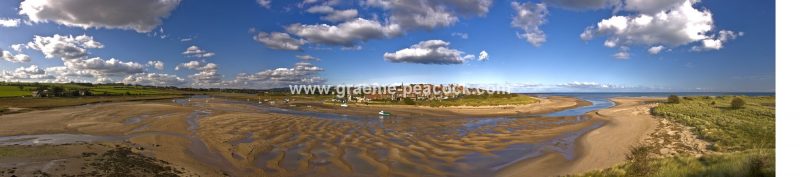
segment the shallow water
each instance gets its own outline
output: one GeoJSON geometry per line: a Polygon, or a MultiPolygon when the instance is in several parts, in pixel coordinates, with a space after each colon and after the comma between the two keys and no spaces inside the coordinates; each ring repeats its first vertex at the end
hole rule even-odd
{"type": "Polygon", "coordinates": [[[124,137],[112,136],[101,136],[81,134],[42,134],[38,135],[28,135],[10,136],[0,137],[0,146],[17,145],[32,145],[55,144],[62,144],[85,143],[99,142],[112,141],[120,141],[125,139],[124,137]]]}

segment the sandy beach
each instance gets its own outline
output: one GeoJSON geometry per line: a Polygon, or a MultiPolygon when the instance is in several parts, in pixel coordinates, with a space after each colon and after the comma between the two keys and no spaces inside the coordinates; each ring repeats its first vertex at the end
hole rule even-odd
{"type": "Polygon", "coordinates": [[[579,173],[591,170],[607,168],[625,161],[625,156],[631,147],[643,142],[649,133],[654,131],[658,122],[647,112],[656,104],[648,104],[644,101],[650,101],[663,100],[663,98],[640,98],[615,98],[611,99],[616,105],[611,108],[596,111],[587,114],[594,119],[601,120],[605,122],[603,126],[589,132],[578,139],[577,157],[573,159],[565,159],[562,155],[555,153],[550,153],[538,158],[519,163],[500,172],[497,176],[505,176],[509,177],[518,176],[555,176],[579,173]]]}

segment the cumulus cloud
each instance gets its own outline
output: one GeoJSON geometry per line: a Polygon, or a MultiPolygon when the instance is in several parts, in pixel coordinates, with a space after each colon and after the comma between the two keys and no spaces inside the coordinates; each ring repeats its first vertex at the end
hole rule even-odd
{"type": "Polygon", "coordinates": [[[204,50],[197,46],[193,45],[189,47],[182,53],[182,54],[187,56],[201,58],[205,58],[214,56],[216,54],[213,52],[211,52],[204,50]]]}
{"type": "Polygon", "coordinates": [[[162,23],[162,18],[166,18],[170,13],[182,0],[116,0],[112,1],[104,0],[25,0],[20,3],[19,14],[27,16],[30,21],[38,23],[45,22],[52,22],[63,25],[75,27],[90,28],[131,29],[141,33],[150,32],[162,23]]]}
{"type": "Polygon", "coordinates": [[[489,8],[492,4],[492,0],[402,0],[365,0],[364,3],[366,6],[382,8],[390,12],[389,20],[392,24],[396,24],[405,29],[414,29],[419,28],[430,29],[452,25],[459,20],[459,16],[469,17],[472,16],[482,16],[489,12],[489,8]]]}
{"type": "Polygon", "coordinates": [[[31,60],[29,56],[25,54],[17,54],[15,55],[8,51],[2,51],[2,58],[7,61],[15,63],[23,63],[30,62],[30,60],[31,60]]]}
{"type": "Polygon", "coordinates": [[[646,14],[653,14],[658,13],[662,11],[677,8],[683,4],[687,1],[697,2],[700,0],[626,0],[624,3],[624,10],[638,12],[646,14]]]}
{"type": "Polygon", "coordinates": [[[721,30],[718,34],[702,41],[701,46],[695,46],[691,49],[694,51],[715,50],[719,50],[723,48],[724,43],[737,38],[744,35],[744,33],[742,32],[735,32],[727,30],[721,30]]]}
{"type": "Polygon", "coordinates": [[[664,46],[660,45],[658,46],[654,46],[648,49],[648,52],[651,54],[657,54],[661,52],[664,48],[664,46]]]}
{"type": "Polygon", "coordinates": [[[175,70],[179,70],[180,68],[184,68],[191,69],[197,71],[197,72],[189,76],[193,81],[192,85],[197,86],[219,86],[222,80],[222,76],[218,72],[218,66],[214,63],[207,63],[200,61],[191,61],[184,63],[182,63],[175,67],[175,70]]]}
{"type": "Polygon", "coordinates": [[[124,78],[122,82],[126,84],[144,85],[159,86],[178,86],[186,84],[186,80],[180,77],[174,75],[154,73],[137,73],[139,74],[130,75],[124,78]]]}
{"type": "Polygon", "coordinates": [[[489,59],[489,55],[487,51],[486,53],[485,49],[483,52],[482,50],[479,54],[479,56],[478,60],[481,61],[485,61],[489,59]]]}
{"type": "Polygon", "coordinates": [[[692,50],[712,50],[721,48],[724,42],[731,40],[736,33],[724,30],[718,35],[713,34],[714,24],[711,11],[697,9],[693,6],[698,0],[670,0],[660,1],[626,0],[622,10],[634,12],[629,15],[616,15],[600,21],[597,25],[588,27],[580,36],[583,40],[589,40],[601,36],[605,36],[604,46],[611,48],[619,48],[620,52],[614,56],[629,58],[628,47],[638,45],[649,46],[648,52],[655,55],[665,49],[686,45],[700,41],[702,46],[693,47],[692,50]]]}
{"type": "Polygon", "coordinates": [[[335,25],[321,24],[310,25],[302,24],[294,24],[287,27],[286,31],[311,42],[316,43],[332,45],[337,45],[350,47],[355,46],[358,42],[373,39],[382,39],[396,36],[402,33],[399,26],[390,24],[388,25],[384,25],[377,21],[359,18],[335,25]]]}
{"type": "Polygon", "coordinates": [[[106,60],[99,58],[91,58],[87,59],[79,59],[65,60],[64,65],[68,68],[72,70],[78,70],[93,71],[94,76],[117,76],[133,74],[140,73],[144,72],[144,65],[134,62],[126,62],[112,58],[108,60],[106,60]]]}
{"type": "Polygon", "coordinates": [[[295,39],[291,37],[288,33],[273,32],[269,33],[263,32],[259,32],[253,39],[257,41],[269,48],[279,50],[300,50],[300,47],[305,44],[305,41],[301,39],[295,39]]]}
{"type": "Polygon", "coordinates": [[[7,81],[15,81],[28,80],[55,79],[55,77],[51,75],[46,74],[45,70],[40,68],[36,65],[32,65],[27,67],[22,67],[16,68],[13,72],[7,71],[0,72],[0,79],[7,81]]]}
{"type": "Polygon", "coordinates": [[[17,27],[20,23],[20,19],[16,19],[0,18],[0,27],[17,27]]]}
{"type": "MultiPolygon", "coordinates": [[[[489,10],[493,0],[449,0],[445,1],[435,0],[366,0],[361,2],[361,6],[383,9],[387,12],[388,19],[384,22],[378,21],[376,17],[370,20],[358,17],[358,11],[354,9],[338,10],[331,7],[336,1],[329,1],[321,5],[313,6],[305,11],[312,13],[328,14],[322,18],[331,21],[345,21],[338,24],[294,24],[287,27],[285,31],[312,43],[343,46],[343,49],[352,49],[360,43],[368,40],[392,38],[400,35],[407,31],[417,29],[425,29],[429,30],[440,27],[449,26],[458,21],[460,17],[484,16],[489,10]]],[[[318,1],[305,1],[299,5],[301,7],[306,4],[316,3],[318,1]]]]}
{"type": "Polygon", "coordinates": [[[299,62],[290,68],[280,68],[268,69],[258,72],[250,74],[244,73],[237,75],[236,79],[228,83],[229,84],[241,87],[282,87],[294,84],[320,84],[325,82],[326,80],[317,76],[319,72],[323,71],[324,69],[307,62],[299,62]]]}
{"type": "Polygon", "coordinates": [[[36,50],[41,51],[46,58],[53,58],[58,57],[64,59],[74,59],[87,57],[87,48],[104,48],[103,44],[94,40],[94,37],[83,35],[73,37],[72,35],[66,36],[56,34],[52,36],[41,36],[35,35],[33,41],[27,43],[27,47],[36,50]]]}
{"type": "Polygon", "coordinates": [[[544,3],[533,4],[529,2],[521,3],[516,2],[512,2],[512,8],[516,11],[516,15],[513,19],[511,23],[513,27],[519,28],[523,30],[523,33],[518,33],[517,36],[522,39],[524,39],[529,43],[537,47],[546,41],[546,36],[544,32],[539,27],[546,22],[545,18],[548,13],[548,11],[544,3]]]}
{"type": "Polygon", "coordinates": [[[296,58],[298,58],[298,59],[306,62],[315,61],[319,61],[320,59],[316,57],[314,57],[310,55],[297,55],[296,58]]]}
{"type": "Polygon", "coordinates": [[[322,19],[333,22],[345,21],[348,20],[353,19],[358,16],[358,10],[355,9],[337,10],[327,5],[318,5],[310,8],[306,10],[306,11],[310,13],[325,14],[327,16],[323,16],[322,19]]]}
{"type": "Polygon", "coordinates": [[[156,69],[159,70],[164,70],[164,63],[161,61],[154,60],[152,61],[148,61],[147,66],[151,66],[156,69]]]}
{"type": "MultiPolygon", "coordinates": [[[[415,44],[408,48],[403,49],[390,53],[388,52],[384,54],[384,60],[395,63],[407,63],[430,64],[461,64],[468,60],[474,59],[475,55],[464,55],[463,51],[448,48],[450,43],[442,40],[428,40],[415,44]]],[[[488,58],[488,53],[486,53],[486,57],[488,58]]]]}
{"type": "Polygon", "coordinates": [[[11,48],[15,51],[18,52],[22,52],[23,48],[27,47],[23,44],[13,44],[12,46],[11,44],[11,48]]]}

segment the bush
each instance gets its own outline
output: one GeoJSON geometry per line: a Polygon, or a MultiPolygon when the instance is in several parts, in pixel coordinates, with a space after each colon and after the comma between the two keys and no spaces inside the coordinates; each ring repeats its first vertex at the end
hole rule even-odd
{"type": "Polygon", "coordinates": [[[653,174],[655,170],[652,165],[653,158],[648,153],[653,150],[652,147],[646,146],[636,146],[632,147],[630,153],[626,155],[626,159],[631,162],[629,168],[628,166],[628,170],[632,176],[649,176],[653,174]]]}
{"type": "Polygon", "coordinates": [[[409,105],[414,105],[416,104],[415,101],[409,98],[404,98],[403,101],[404,104],[409,105]]]}
{"type": "Polygon", "coordinates": [[[668,98],[668,103],[672,103],[675,104],[680,103],[680,98],[676,95],[670,95],[668,98]]]}
{"type": "Polygon", "coordinates": [[[735,109],[743,108],[745,105],[746,104],[744,100],[743,99],[736,97],[738,98],[733,98],[731,102],[731,107],[735,109]]]}

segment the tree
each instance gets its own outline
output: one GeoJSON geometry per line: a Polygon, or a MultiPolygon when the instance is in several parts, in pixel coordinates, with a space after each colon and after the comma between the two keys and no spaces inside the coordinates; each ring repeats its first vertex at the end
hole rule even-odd
{"type": "Polygon", "coordinates": [[[743,108],[746,104],[746,102],[742,99],[738,97],[734,98],[733,98],[731,102],[731,107],[735,109],[743,108]]]}
{"type": "Polygon", "coordinates": [[[680,98],[676,95],[670,95],[668,98],[668,103],[672,103],[675,104],[680,103],[680,98]]]}
{"type": "Polygon", "coordinates": [[[63,96],[65,90],[64,88],[59,86],[55,86],[54,88],[53,86],[53,94],[56,96],[63,96]]]}

